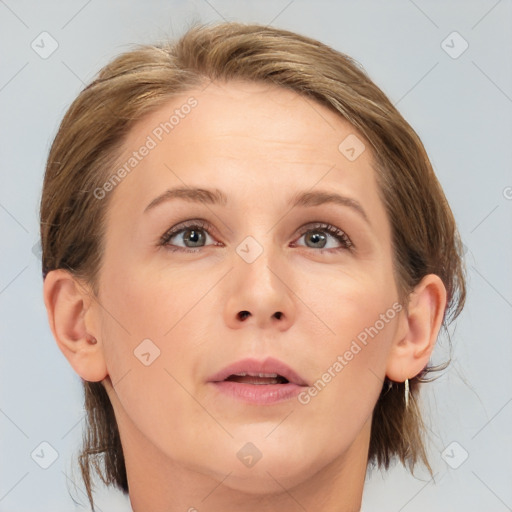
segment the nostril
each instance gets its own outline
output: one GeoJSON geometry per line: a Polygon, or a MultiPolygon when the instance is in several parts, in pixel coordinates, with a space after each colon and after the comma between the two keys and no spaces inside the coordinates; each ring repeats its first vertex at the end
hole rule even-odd
{"type": "Polygon", "coordinates": [[[279,320],[281,318],[282,314],[282,312],[276,312],[274,316],[279,320]]]}
{"type": "Polygon", "coordinates": [[[247,311],[242,311],[238,313],[238,317],[242,320],[243,320],[248,316],[251,314],[247,311]]]}

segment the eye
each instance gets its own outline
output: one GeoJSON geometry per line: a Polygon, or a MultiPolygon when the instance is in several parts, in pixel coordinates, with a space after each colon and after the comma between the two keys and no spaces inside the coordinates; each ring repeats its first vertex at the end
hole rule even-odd
{"type": "Polygon", "coordinates": [[[202,220],[195,220],[182,223],[172,228],[161,237],[159,245],[164,246],[171,251],[198,252],[198,248],[204,247],[204,243],[210,235],[208,233],[209,230],[213,231],[213,227],[206,221],[202,220]],[[175,238],[189,245],[179,246],[170,242],[175,238]]]}
{"type": "MultiPolygon", "coordinates": [[[[210,237],[209,231],[214,231],[213,226],[208,222],[204,220],[194,220],[181,223],[167,231],[160,239],[159,245],[164,246],[169,250],[173,252],[177,251],[194,253],[199,251],[199,249],[206,246],[207,239],[210,237]],[[175,238],[185,245],[178,245],[173,241],[175,238]]],[[[305,237],[310,244],[309,248],[318,249],[320,253],[335,251],[344,250],[353,248],[353,244],[348,236],[341,230],[329,224],[321,223],[314,223],[306,226],[307,229],[303,230],[300,238],[305,237]],[[334,239],[342,246],[334,247],[326,247],[329,237],[334,239]]],[[[209,245],[219,245],[221,244],[215,243],[209,245]]]]}
{"type": "Polygon", "coordinates": [[[313,245],[307,246],[314,249],[320,249],[320,252],[329,251],[336,251],[349,249],[349,250],[353,248],[353,244],[348,236],[341,230],[329,224],[321,223],[315,223],[312,225],[308,225],[306,230],[302,232],[301,238],[303,237],[313,245]],[[337,240],[341,247],[325,247],[328,243],[328,236],[337,240]]]}

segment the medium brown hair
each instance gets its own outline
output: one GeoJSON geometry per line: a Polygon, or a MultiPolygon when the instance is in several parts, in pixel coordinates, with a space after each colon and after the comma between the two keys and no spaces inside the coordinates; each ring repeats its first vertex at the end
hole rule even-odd
{"type": "MultiPolygon", "coordinates": [[[[401,302],[406,306],[408,295],[426,274],[434,273],[441,278],[447,291],[447,303],[442,326],[447,331],[447,326],[463,309],[466,293],[462,246],[454,218],[419,137],[384,94],[353,59],[315,40],[284,30],[257,25],[228,22],[214,25],[194,25],[176,42],[140,46],[117,57],[100,71],[96,78],[80,93],[65,115],[51,147],[45,173],[40,210],[43,279],[50,270],[62,268],[85,280],[96,294],[104,244],[105,218],[111,194],[99,201],[94,194],[112,175],[127,135],[137,122],[177,95],[214,81],[247,80],[268,83],[293,91],[330,109],[348,121],[364,136],[371,147],[380,195],[391,224],[394,271],[401,302]]],[[[409,382],[413,406],[405,407],[403,384],[385,381],[373,413],[368,461],[386,469],[395,456],[412,470],[419,460],[430,470],[423,442],[423,422],[414,398],[430,373],[446,367],[446,363],[437,367],[427,367],[409,382]]],[[[114,485],[128,493],[127,476],[119,433],[113,409],[102,382],[84,382],[87,425],[79,461],[88,496],[93,507],[91,469],[95,470],[106,485],[114,485]]]]}

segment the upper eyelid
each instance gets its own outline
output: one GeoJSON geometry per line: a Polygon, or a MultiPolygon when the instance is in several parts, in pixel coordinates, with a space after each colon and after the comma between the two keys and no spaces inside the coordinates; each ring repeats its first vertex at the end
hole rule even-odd
{"type": "MultiPolygon", "coordinates": [[[[210,222],[205,219],[191,219],[179,223],[167,230],[160,239],[163,244],[171,238],[180,234],[183,230],[194,227],[198,227],[208,232],[212,237],[212,230],[215,234],[216,229],[210,222]]],[[[301,226],[295,230],[294,235],[304,236],[308,229],[318,229],[327,231],[331,236],[335,237],[334,233],[329,233],[328,228],[331,227],[340,231],[344,237],[346,237],[351,247],[354,246],[351,238],[346,231],[328,222],[322,221],[311,221],[301,226]]]]}

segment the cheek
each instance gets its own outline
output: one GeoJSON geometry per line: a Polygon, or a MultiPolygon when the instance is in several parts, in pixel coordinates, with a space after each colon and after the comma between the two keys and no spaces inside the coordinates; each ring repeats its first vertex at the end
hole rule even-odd
{"type": "MultiPolygon", "coordinates": [[[[301,398],[304,405],[316,403],[315,407],[329,410],[331,415],[338,417],[347,425],[352,422],[358,423],[370,414],[381,390],[384,379],[387,359],[396,331],[399,313],[403,307],[396,302],[395,290],[393,281],[384,275],[372,275],[366,274],[357,279],[352,277],[338,280],[325,280],[326,285],[322,289],[322,293],[311,293],[307,296],[312,310],[321,312],[319,315],[325,327],[314,343],[304,347],[304,361],[315,361],[309,365],[313,367],[315,383],[311,390],[301,398]]],[[[310,337],[315,338],[311,328],[304,322],[302,330],[310,333],[310,337]]]]}
{"type": "MultiPolygon", "coordinates": [[[[104,330],[108,370],[123,408],[143,432],[181,431],[187,425],[205,423],[204,410],[193,401],[186,390],[199,397],[201,392],[199,381],[195,377],[205,366],[205,360],[212,360],[219,348],[227,358],[232,347],[223,344],[223,336],[229,329],[224,323],[224,309],[228,303],[230,286],[221,280],[226,270],[190,272],[179,268],[132,265],[131,271],[126,261],[124,268],[112,266],[104,281],[104,330]]],[[[295,309],[295,321],[283,336],[296,341],[296,360],[315,384],[311,393],[298,407],[303,417],[302,424],[305,429],[318,430],[318,417],[330,417],[334,421],[321,427],[326,435],[335,435],[340,427],[346,433],[345,440],[352,438],[370,414],[382,387],[385,363],[396,322],[394,311],[395,289],[393,281],[380,265],[374,265],[380,272],[362,266],[356,270],[343,272],[328,268],[294,272],[292,268],[287,275],[297,298],[284,286],[276,295],[288,293],[292,300],[282,302],[295,309]]]]}
{"type": "MultiPolygon", "coordinates": [[[[150,358],[158,356],[159,363],[185,377],[185,367],[189,373],[201,358],[191,350],[211,340],[212,332],[219,332],[217,341],[222,341],[222,330],[230,330],[223,324],[225,304],[234,297],[228,296],[230,287],[222,283],[223,271],[186,271],[179,267],[149,265],[142,268],[132,263],[132,272],[125,260],[125,268],[111,266],[112,271],[106,275],[103,298],[108,314],[104,315],[108,328],[107,340],[117,340],[109,345],[109,370],[113,378],[119,378],[135,364],[140,365],[137,354],[150,352],[150,358]],[[137,349],[144,340],[149,350],[137,349]]],[[[286,301],[295,309],[295,322],[290,326],[291,338],[297,338],[304,363],[312,365],[311,372],[326,372],[346,353],[343,364],[351,372],[350,368],[358,369],[357,376],[370,374],[381,375],[390,342],[393,326],[395,290],[393,281],[380,265],[371,265],[374,270],[362,265],[346,271],[325,267],[321,272],[302,269],[295,274],[291,273],[286,276],[299,300],[286,301]]],[[[284,288],[280,293],[289,293],[284,288]]]]}
{"type": "Polygon", "coordinates": [[[323,322],[325,337],[328,347],[333,347],[337,350],[348,349],[351,341],[357,339],[364,345],[365,341],[372,339],[380,339],[381,343],[367,344],[370,349],[364,352],[378,351],[386,344],[381,341],[388,337],[395,317],[401,306],[396,303],[396,290],[393,279],[384,272],[373,272],[366,270],[355,273],[343,273],[335,278],[332,274],[321,279],[322,284],[321,288],[305,287],[299,292],[310,309],[315,312],[318,319],[323,322]]]}
{"type": "MultiPolygon", "coordinates": [[[[194,278],[182,272],[172,276],[144,269],[131,272],[126,268],[113,269],[105,276],[103,289],[105,293],[100,297],[102,308],[102,337],[104,341],[108,371],[113,384],[120,382],[118,392],[121,400],[136,413],[138,404],[146,411],[155,399],[156,410],[161,410],[156,397],[160,394],[165,395],[169,401],[173,401],[172,394],[177,382],[186,383],[196,371],[198,355],[194,348],[200,341],[198,334],[202,330],[197,321],[198,311],[206,320],[204,305],[201,301],[207,289],[203,279],[198,278],[193,282],[194,278]]],[[[179,406],[179,399],[173,410],[179,406]]]]}
{"type": "Polygon", "coordinates": [[[193,274],[185,272],[181,269],[170,270],[148,265],[144,266],[129,261],[118,267],[110,265],[111,270],[105,273],[103,288],[104,292],[102,299],[105,305],[108,322],[118,324],[131,338],[161,338],[170,332],[187,314],[194,304],[205,294],[206,286],[203,280],[193,274]],[[199,286],[202,280],[203,286],[199,286]]]}
{"type": "MultiPolygon", "coordinates": [[[[176,439],[187,439],[187,425],[205,423],[204,411],[190,396],[196,394],[192,377],[197,371],[198,352],[194,349],[198,328],[194,321],[192,308],[198,301],[197,294],[176,281],[134,276],[128,280],[112,279],[108,285],[109,293],[104,299],[110,310],[103,315],[103,337],[105,343],[108,372],[115,389],[116,399],[122,409],[124,423],[133,424],[157,445],[162,444],[161,449],[166,450],[165,443],[170,443],[168,433],[172,432],[176,439]]],[[[173,445],[175,454],[179,455],[180,445],[173,445]]]]}

